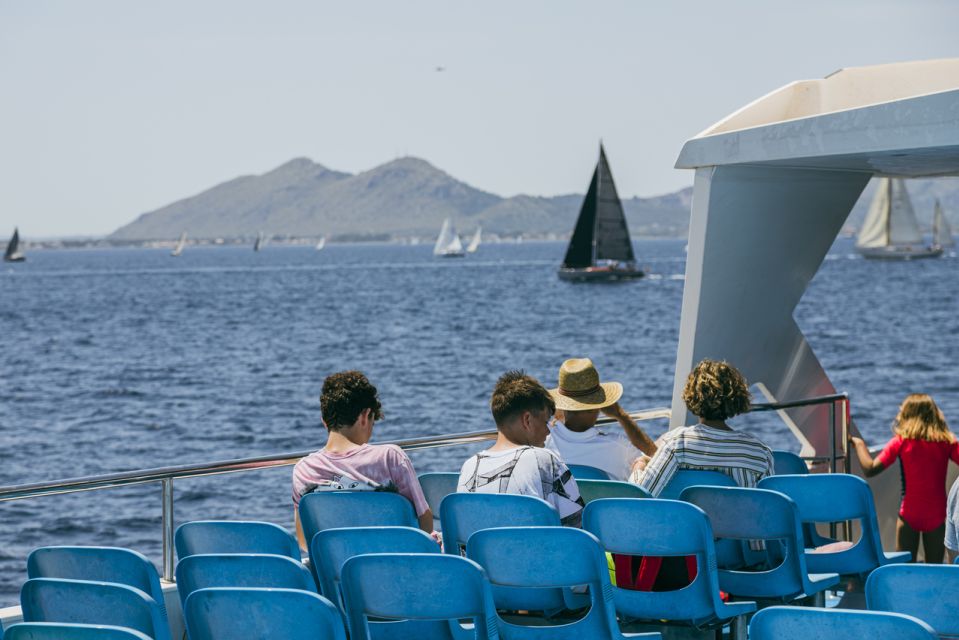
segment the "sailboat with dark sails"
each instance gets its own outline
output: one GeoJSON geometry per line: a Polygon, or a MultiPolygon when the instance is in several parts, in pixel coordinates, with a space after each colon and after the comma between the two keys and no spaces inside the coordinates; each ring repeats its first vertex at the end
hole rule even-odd
{"type": "Polygon", "coordinates": [[[606,282],[639,278],[643,277],[643,271],[637,267],[621,201],[618,196],[602,143],[600,145],[600,156],[585,198],[563,262],[558,272],[560,279],[571,281],[597,281],[606,282]]]}
{"type": "Polygon", "coordinates": [[[26,260],[25,255],[19,250],[19,235],[18,228],[15,228],[13,235],[8,244],[3,258],[5,262],[22,262],[26,260]]]}

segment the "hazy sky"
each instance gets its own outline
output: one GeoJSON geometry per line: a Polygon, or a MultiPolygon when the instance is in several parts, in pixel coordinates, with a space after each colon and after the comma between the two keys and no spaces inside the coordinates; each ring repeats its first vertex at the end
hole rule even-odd
{"type": "Polygon", "coordinates": [[[824,76],[840,67],[959,56],[959,3],[951,0],[639,1],[335,1],[86,1],[0,0],[0,236],[18,224],[26,237],[105,234],[143,213],[241,174],[261,173],[300,155],[342,171],[359,172],[399,156],[417,155],[476,187],[506,196],[520,193],[543,195],[585,191],[602,136],[622,196],[652,196],[692,184],[692,174],[671,168],[684,141],[733,110],[790,81],[824,76]]]}

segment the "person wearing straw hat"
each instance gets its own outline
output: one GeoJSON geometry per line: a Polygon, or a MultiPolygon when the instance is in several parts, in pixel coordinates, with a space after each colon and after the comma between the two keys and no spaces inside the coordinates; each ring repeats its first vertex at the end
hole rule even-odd
{"type": "Polygon", "coordinates": [[[560,368],[557,388],[549,390],[558,411],[545,447],[555,452],[568,464],[586,465],[602,469],[614,480],[624,480],[630,475],[634,462],[643,455],[652,456],[656,451],[656,446],[651,438],[639,427],[619,404],[624,389],[619,382],[602,382],[592,361],[588,358],[567,359],[560,368]],[[622,428],[622,433],[607,425],[596,426],[596,422],[601,412],[617,421],[622,428]]]}

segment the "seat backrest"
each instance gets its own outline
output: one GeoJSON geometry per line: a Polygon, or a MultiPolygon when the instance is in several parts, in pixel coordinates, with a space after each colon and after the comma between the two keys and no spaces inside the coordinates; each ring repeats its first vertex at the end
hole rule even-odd
{"type": "Polygon", "coordinates": [[[755,540],[778,541],[783,561],[767,571],[721,571],[719,575],[720,588],[734,595],[767,598],[783,598],[805,593],[809,585],[804,553],[801,524],[797,507],[786,495],[768,490],[734,487],[693,486],[684,490],[680,499],[700,507],[709,518],[713,533],[718,538],[742,541],[755,540]]]}
{"type": "Polygon", "coordinates": [[[678,500],[683,490],[691,486],[703,485],[710,486],[728,486],[733,487],[738,486],[732,477],[718,471],[681,469],[675,472],[673,476],[660,493],[659,498],[678,500]]]}
{"type": "Polygon", "coordinates": [[[139,589],[117,583],[47,578],[34,578],[26,581],[21,588],[20,599],[24,622],[50,622],[121,626],[138,630],[156,640],[170,640],[168,622],[161,615],[159,607],[151,597],[139,589]]]}
{"type": "Polygon", "coordinates": [[[418,476],[419,481],[425,497],[434,517],[434,529],[442,530],[440,518],[440,505],[443,499],[448,495],[456,492],[459,474],[454,472],[429,472],[418,476]]]}
{"type": "Polygon", "coordinates": [[[808,467],[805,462],[801,457],[794,453],[782,450],[772,450],[774,465],[774,475],[804,475],[809,473],[808,467]]]}
{"type": "Polygon", "coordinates": [[[866,599],[869,610],[893,612],[913,616],[926,622],[940,635],[959,636],[959,616],[956,611],[959,600],[959,566],[951,565],[909,564],[890,564],[876,569],[870,575],[866,584],[866,599]]]}
{"type": "Polygon", "coordinates": [[[302,563],[285,556],[261,554],[197,554],[181,559],[176,566],[176,580],[178,592],[182,606],[189,594],[200,589],[221,587],[240,588],[278,588],[297,589],[316,592],[316,586],[311,573],[302,563]]]}
{"type": "Polygon", "coordinates": [[[512,527],[481,530],[471,536],[467,545],[467,556],[482,566],[493,586],[531,588],[588,586],[590,608],[587,615],[572,622],[563,619],[559,625],[519,626],[500,619],[499,628],[504,638],[548,638],[565,637],[592,638],[610,638],[618,636],[618,631],[607,562],[603,549],[595,536],[583,530],[563,527],[512,527]]]}
{"type": "Polygon", "coordinates": [[[714,619],[723,605],[720,600],[712,529],[705,513],[694,505],[674,500],[614,498],[597,500],[588,504],[584,511],[583,528],[596,536],[608,553],[638,556],[695,556],[697,565],[696,577],[688,586],[675,591],[643,592],[613,587],[614,599],[617,611],[628,616],[641,619],[666,619],[696,624],[714,619]]]}
{"type": "Polygon", "coordinates": [[[149,640],[150,636],[130,628],[115,626],[59,623],[22,623],[11,626],[3,634],[3,640],[149,640]]]}
{"type": "Polygon", "coordinates": [[[582,499],[587,503],[593,500],[605,498],[652,498],[651,494],[644,489],[632,483],[613,480],[581,480],[577,478],[577,483],[582,499]]]}
{"type": "Polygon", "coordinates": [[[512,526],[560,526],[560,517],[549,503],[537,497],[523,495],[507,494],[455,493],[446,497],[442,502],[440,508],[444,525],[444,551],[449,554],[459,555],[471,535],[481,529],[512,526]]]}
{"type": "Polygon", "coordinates": [[[569,464],[568,467],[574,478],[576,479],[577,483],[581,480],[611,480],[609,474],[604,470],[593,466],[576,464],[569,464]]]}
{"type": "Polygon", "coordinates": [[[290,532],[274,523],[257,521],[215,521],[209,520],[184,523],[177,528],[174,537],[177,556],[181,560],[186,557],[197,554],[224,554],[245,553],[283,555],[300,561],[301,557],[296,541],[290,532]]]}
{"type": "Polygon", "coordinates": [[[142,554],[129,549],[114,547],[58,546],[37,548],[27,556],[27,578],[57,578],[118,583],[137,588],[152,597],[159,604],[163,604],[163,595],[157,571],[152,562],[142,554]]]}
{"type": "MultiPolygon", "coordinates": [[[[152,562],[141,553],[129,549],[114,547],[71,546],[53,546],[34,549],[27,558],[27,578],[50,578],[118,583],[138,589],[153,599],[159,609],[164,626],[168,625],[164,598],[157,571],[152,562]]],[[[157,632],[169,634],[168,630],[161,628],[157,632]]]]}
{"type": "Polygon", "coordinates": [[[345,633],[340,615],[330,602],[321,596],[307,591],[287,589],[210,588],[194,591],[186,600],[184,617],[190,640],[221,640],[225,638],[263,640],[276,638],[286,640],[345,640],[345,633]]]}
{"type": "Polygon", "coordinates": [[[397,493],[382,491],[371,492],[349,491],[311,493],[302,497],[299,504],[299,516],[306,540],[310,541],[317,532],[333,528],[386,526],[404,526],[417,527],[417,521],[412,505],[405,497],[397,493]]]}
{"type": "Polygon", "coordinates": [[[855,545],[848,549],[833,553],[819,553],[806,559],[811,571],[827,570],[843,574],[866,573],[886,562],[882,547],[873,497],[868,484],[861,477],[845,474],[771,475],[758,483],[759,488],[777,491],[786,495],[797,505],[801,521],[805,523],[815,523],[838,522],[846,520],[859,520],[862,530],[862,535],[855,545]]]}
{"type": "Polygon", "coordinates": [[[492,640],[497,637],[496,614],[489,583],[482,568],[474,562],[462,557],[443,554],[368,554],[354,557],[346,561],[342,569],[342,583],[353,639],[370,640],[369,617],[410,620],[457,620],[471,617],[475,625],[475,637],[479,640],[492,640]]]}
{"type": "Polygon", "coordinates": [[[913,617],[899,614],[839,609],[776,606],[764,609],[755,614],[749,625],[748,635],[751,640],[779,640],[783,638],[895,638],[899,640],[933,640],[936,636],[932,629],[925,623],[913,617]]]}
{"type": "Polygon", "coordinates": [[[343,605],[340,587],[342,566],[349,558],[359,555],[374,553],[440,553],[440,547],[429,535],[419,529],[411,527],[364,527],[358,528],[329,529],[317,533],[313,538],[310,545],[310,557],[317,574],[323,595],[336,605],[342,609],[343,605]]]}

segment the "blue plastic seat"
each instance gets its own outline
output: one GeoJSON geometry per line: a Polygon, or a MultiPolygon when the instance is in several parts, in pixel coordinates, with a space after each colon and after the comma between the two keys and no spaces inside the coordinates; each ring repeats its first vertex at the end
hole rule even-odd
{"type": "Polygon", "coordinates": [[[690,486],[725,486],[734,487],[738,486],[732,477],[718,471],[681,469],[675,472],[658,497],[664,499],[678,500],[683,491],[690,486]]]}
{"type": "Polygon", "coordinates": [[[133,629],[116,626],[58,623],[22,623],[11,626],[3,635],[3,640],[149,640],[149,636],[133,629]]]}
{"type": "Polygon", "coordinates": [[[797,638],[811,639],[818,638],[894,638],[898,640],[934,640],[936,636],[932,629],[924,622],[915,618],[899,614],[840,609],[830,609],[784,606],[774,606],[762,610],[753,617],[749,625],[749,640],[777,640],[797,638]]]}
{"type": "Polygon", "coordinates": [[[927,623],[941,636],[959,636],[959,567],[954,565],[908,564],[892,564],[877,568],[866,581],[866,599],[869,610],[893,612],[913,616],[927,623]]]}
{"type": "Polygon", "coordinates": [[[454,472],[432,472],[419,475],[418,478],[425,497],[434,517],[434,529],[442,532],[442,525],[440,517],[440,505],[443,499],[448,495],[456,492],[459,474],[454,472]]]}
{"type": "Polygon", "coordinates": [[[582,499],[587,503],[593,500],[605,498],[652,498],[651,494],[644,489],[632,483],[612,480],[581,480],[577,478],[577,483],[582,499]]]}
{"type": "Polygon", "coordinates": [[[745,488],[696,486],[685,489],[681,499],[701,508],[709,518],[713,534],[719,538],[743,541],[764,540],[770,553],[762,569],[750,571],[719,569],[719,588],[733,596],[750,599],[772,599],[789,602],[817,594],[839,582],[838,574],[809,574],[806,567],[801,524],[797,507],[787,496],[773,491],[745,488]]]}
{"type": "Polygon", "coordinates": [[[24,622],[43,622],[74,623],[128,627],[141,632],[156,640],[171,640],[168,623],[156,602],[148,595],[139,589],[118,583],[46,578],[34,578],[26,581],[21,588],[20,599],[24,622]]]}
{"type": "Polygon", "coordinates": [[[317,594],[301,590],[236,588],[209,588],[192,592],[185,602],[184,617],[190,640],[345,640],[346,636],[339,613],[329,601],[317,594]]]}
{"type": "MultiPolygon", "coordinates": [[[[475,640],[494,640],[498,637],[496,625],[497,618],[489,583],[482,568],[474,562],[465,558],[444,554],[369,554],[354,557],[346,561],[342,569],[343,594],[350,621],[351,640],[372,640],[370,617],[400,620],[446,620],[451,626],[464,619],[472,619],[475,640]]],[[[376,626],[376,638],[384,640],[394,638],[405,640],[411,637],[405,625],[390,626],[382,624],[376,626]],[[396,636],[388,633],[395,628],[396,636]]]]}
{"type": "Polygon", "coordinates": [[[174,538],[177,557],[181,559],[198,554],[223,554],[246,553],[282,555],[298,560],[302,559],[297,542],[290,532],[274,523],[257,521],[215,521],[209,520],[184,523],[177,528],[174,538]]]}
{"type": "Polygon", "coordinates": [[[807,550],[806,561],[808,569],[815,573],[837,573],[841,575],[864,575],[885,564],[910,561],[910,552],[883,552],[873,497],[868,484],[859,477],[845,474],[772,475],[760,481],[759,488],[781,492],[793,500],[798,508],[801,520],[805,523],[828,522],[838,522],[848,520],[859,520],[862,532],[861,537],[853,547],[842,551],[830,553],[814,553],[807,550]]]}
{"type": "Polygon", "coordinates": [[[723,603],[720,598],[712,530],[706,514],[696,506],[680,501],[656,499],[641,500],[616,498],[597,500],[587,505],[584,514],[584,528],[596,536],[608,553],[638,556],[695,556],[697,567],[696,578],[684,588],[671,591],[645,592],[613,587],[614,603],[618,614],[634,619],[653,622],[666,620],[672,623],[702,628],[718,626],[757,610],[754,602],[723,603]]]}
{"type": "Polygon", "coordinates": [[[341,577],[342,566],[349,558],[359,555],[374,553],[440,553],[440,547],[430,536],[418,528],[408,527],[362,527],[352,528],[329,529],[317,533],[313,538],[310,545],[310,557],[317,574],[322,594],[342,610],[341,577]]]}
{"type": "Polygon", "coordinates": [[[581,480],[611,480],[610,475],[605,471],[599,468],[587,465],[573,464],[569,464],[568,467],[573,476],[578,482],[581,480]]]}
{"type": "MultiPolygon", "coordinates": [[[[447,496],[441,504],[441,513],[445,523],[444,538],[444,552],[448,554],[461,555],[470,536],[478,530],[497,527],[534,526],[561,526],[559,516],[550,504],[539,498],[525,495],[505,494],[458,493],[447,496]]],[[[511,609],[541,611],[549,616],[577,604],[577,598],[558,589],[516,590],[496,587],[494,593],[496,602],[511,609]]]]}
{"type": "Polygon", "coordinates": [[[801,457],[794,453],[782,450],[772,450],[774,465],[774,469],[773,473],[776,475],[804,475],[809,473],[809,469],[805,462],[801,457]]]}
{"type": "MultiPolygon", "coordinates": [[[[624,637],[619,628],[613,603],[607,560],[599,541],[591,534],[583,530],[560,527],[511,527],[481,530],[471,536],[467,545],[467,556],[482,566],[493,586],[521,588],[570,588],[582,585],[588,586],[589,612],[573,622],[564,621],[557,625],[520,626],[499,618],[498,623],[500,635],[507,640],[529,640],[547,638],[552,640],[617,639],[624,637]]],[[[630,636],[659,640],[660,633],[630,634],[630,636]]]]}
{"type": "Polygon", "coordinates": [[[157,605],[162,626],[156,630],[163,637],[170,635],[164,597],[157,570],[152,562],[141,553],[129,549],[114,547],[53,546],[34,549],[27,557],[27,578],[51,578],[116,583],[136,588],[148,595],[157,605]]]}
{"type": "Polygon", "coordinates": [[[318,531],[335,528],[385,526],[402,526],[417,527],[418,523],[411,503],[403,496],[397,493],[381,491],[369,492],[334,491],[330,492],[311,493],[302,497],[299,504],[299,516],[306,540],[311,541],[318,531]]]}
{"type": "Polygon", "coordinates": [[[285,556],[261,554],[197,554],[181,559],[176,567],[176,580],[178,592],[182,607],[189,594],[200,589],[221,587],[240,588],[280,588],[304,590],[316,593],[316,584],[310,571],[300,562],[285,556]]]}

